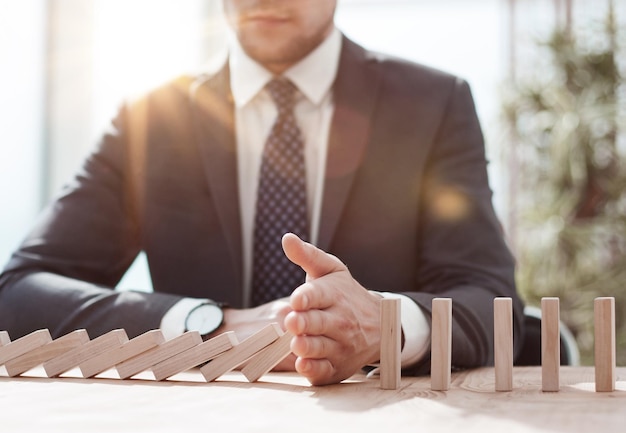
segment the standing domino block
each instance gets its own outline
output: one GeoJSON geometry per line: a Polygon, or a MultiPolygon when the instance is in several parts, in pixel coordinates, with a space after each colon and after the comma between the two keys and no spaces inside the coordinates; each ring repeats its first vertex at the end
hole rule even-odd
{"type": "Polygon", "coordinates": [[[595,378],[596,392],[611,392],[615,390],[616,372],[615,307],[615,299],[612,297],[600,297],[595,299],[594,304],[594,323],[595,345],[595,378]]]}
{"type": "Polygon", "coordinates": [[[0,331],[0,348],[5,345],[6,345],[10,343],[10,338],[8,332],[4,331],[0,331]]]}
{"type": "Polygon", "coordinates": [[[448,391],[451,379],[451,352],[452,330],[452,300],[449,298],[433,298],[432,303],[431,360],[431,389],[435,391],[448,391]]]}
{"type": "Polygon", "coordinates": [[[494,351],[495,373],[495,391],[512,391],[513,351],[512,302],[511,298],[500,297],[494,299],[494,351]]]}
{"type": "Polygon", "coordinates": [[[243,363],[256,353],[273,342],[281,336],[282,332],[278,324],[272,323],[261,329],[261,330],[247,338],[233,348],[217,357],[199,369],[207,382],[213,381],[222,375],[234,369],[243,363]]]}
{"type": "Polygon", "coordinates": [[[559,375],[560,363],[560,321],[559,298],[553,297],[544,297],[541,301],[541,308],[542,312],[541,321],[542,385],[542,391],[547,392],[555,392],[559,391],[560,385],[559,375]]]}
{"type": "Polygon", "coordinates": [[[293,337],[293,334],[286,332],[275,341],[251,357],[241,371],[249,382],[255,382],[261,377],[268,372],[291,353],[290,343],[293,337]]]}
{"type": "Polygon", "coordinates": [[[396,389],[400,386],[401,380],[401,299],[393,298],[381,298],[381,337],[380,360],[380,388],[390,390],[396,389]]]}
{"type": "Polygon", "coordinates": [[[127,334],[124,329],[115,329],[84,344],[60,355],[42,364],[48,377],[56,377],[64,373],[86,361],[104,352],[111,350],[120,346],[128,340],[127,334]]]}
{"type": "Polygon", "coordinates": [[[176,374],[195,367],[215,358],[215,357],[237,345],[238,341],[234,332],[230,331],[216,336],[211,339],[189,349],[163,361],[153,366],[152,370],[156,380],[164,380],[176,374]]]}
{"type": "Polygon", "coordinates": [[[164,337],[161,330],[150,330],[128,341],[122,345],[111,350],[100,354],[90,359],[79,365],[81,371],[84,378],[90,378],[107,370],[152,348],[157,346],[165,341],[164,337]]]}
{"type": "Polygon", "coordinates": [[[156,364],[202,343],[202,338],[198,331],[190,331],[165,342],[135,357],[121,363],[115,366],[121,379],[126,379],[139,373],[152,368],[156,364]]]}
{"type": "Polygon", "coordinates": [[[23,355],[44,345],[52,341],[50,334],[48,329],[41,329],[33,332],[5,345],[0,346],[0,366],[11,360],[23,355]]]}
{"type": "Polygon", "coordinates": [[[0,331],[0,347],[1,347],[10,343],[11,341],[8,332],[4,331],[0,331]]]}
{"type": "Polygon", "coordinates": [[[58,338],[40,347],[11,360],[7,362],[5,366],[8,374],[12,377],[18,376],[31,369],[43,363],[73,349],[89,342],[89,337],[86,330],[80,329],[69,333],[58,338]]]}

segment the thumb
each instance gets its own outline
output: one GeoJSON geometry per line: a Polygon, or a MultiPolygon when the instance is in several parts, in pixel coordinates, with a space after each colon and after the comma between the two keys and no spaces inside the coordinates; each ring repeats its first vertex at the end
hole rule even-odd
{"type": "Polygon", "coordinates": [[[303,241],[293,233],[286,233],[282,238],[282,245],[285,253],[289,260],[298,265],[305,271],[308,277],[315,279],[334,272],[345,271],[346,267],[338,258],[323,251],[311,244],[303,241]]]}

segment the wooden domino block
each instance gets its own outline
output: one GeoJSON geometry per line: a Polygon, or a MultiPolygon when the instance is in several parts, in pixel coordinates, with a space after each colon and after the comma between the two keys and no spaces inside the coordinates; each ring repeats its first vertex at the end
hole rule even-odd
{"type": "Polygon", "coordinates": [[[89,342],[89,337],[86,330],[81,329],[69,333],[58,338],[38,348],[24,354],[7,362],[5,366],[8,374],[12,377],[18,376],[64,353],[89,342]]]}
{"type": "Polygon", "coordinates": [[[83,377],[87,378],[95,376],[121,363],[157,346],[165,341],[164,337],[161,330],[151,330],[134,338],[120,346],[109,351],[104,352],[84,362],[79,365],[83,377]]]}
{"type": "Polygon", "coordinates": [[[2,365],[9,361],[38,348],[52,341],[50,334],[48,329],[41,329],[33,332],[14,341],[0,347],[0,365],[2,365]]]}
{"type": "Polygon", "coordinates": [[[542,355],[541,359],[542,371],[542,391],[547,392],[558,392],[560,387],[559,381],[560,357],[560,321],[559,298],[553,297],[544,297],[541,301],[541,308],[542,312],[541,319],[541,350],[542,355]]]}
{"type": "Polygon", "coordinates": [[[293,336],[290,332],[286,332],[275,341],[251,357],[241,371],[249,382],[255,382],[261,377],[270,371],[280,362],[292,352],[290,346],[293,336]]]}
{"type": "Polygon", "coordinates": [[[127,379],[139,373],[150,369],[155,365],[167,359],[202,343],[202,338],[198,331],[190,331],[165,342],[143,353],[117,365],[116,368],[121,379],[127,379]]]}
{"type": "Polygon", "coordinates": [[[451,352],[452,330],[452,300],[449,298],[436,298],[432,300],[431,352],[431,389],[435,391],[448,391],[451,379],[451,352]]]}
{"type": "Polygon", "coordinates": [[[611,392],[615,390],[616,372],[616,347],[615,324],[615,299],[612,297],[599,297],[594,300],[594,323],[595,345],[594,351],[595,359],[595,386],[596,392],[611,392]]]}
{"type": "Polygon", "coordinates": [[[10,343],[11,341],[9,335],[7,331],[0,331],[0,347],[1,347],[10,343]]]}
{"type": "Polygon", "coordinates": [[[43,365],[44,369],[48,377],[56,377],[64,373],[86,361],[104,352],[111,350],[120,346],[129,340],[124,329],[115,329],[84,344],[47,361],[43,365]]]}
{"type": "Polygon", "coordinates": [[[272,323],[263,328],[231,349],[212,360],[207,364],[199,369],[207,382],[213,381],[222,375],[236,368],[247,360],[256,353],[273,342],[281,336],[282,332],[278,324],[272,323]]]}
{"type": "Polygon", "coordinates": [[[400,385],[401,379],[401,299],[393,298],[381,298],[381,337],[380,360],[380,387],[383,389],[397,389],[400,385]]]}
{"type": "Polygon", "coordinates": [[[235,333],[231,332],[225,332],[187,350],[165,360],[160,362],[152,367],[152,370],[156,380],[164,380],[174,375],[205,363],[213,359],[222,353],[235,347],[238,343],[235,333]]]}
{"type": "Polygon", "coordinates": [[[512,391],[513,359],[513,331],[512,298],[499,297],[494,299],[494,351],[495,373],[495,391],[512,391]]]}

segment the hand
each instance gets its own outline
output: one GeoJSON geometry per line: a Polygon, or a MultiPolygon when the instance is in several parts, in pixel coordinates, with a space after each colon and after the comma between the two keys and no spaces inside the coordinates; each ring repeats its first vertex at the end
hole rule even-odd
{"type": "MultiPolygon", "coordinates": [[[[285,317],[292,310],[287,298],[282,298],[253,308],[245,309],[224,308],[224,324],[214,332],[213,337],[227,331],[233,331],[240,342],[257,332],[265,326],[271,323],[278,323],[285,330],[283,325],[285,317]]],[[[294,371],[295,356],[291,354],[277,365],[274,368],[275,371],[294,371]]]]}
{"type": "Polygon", "coordinates": [[[294,290],[290,298],[291,310],[287,315],[284,323],[287,330],[294,334],[291,345],[292,352],[296,355],[295,369],[314,385],[337,383],[351,376],[365,365],[378,362],[380,354],[380,296],[370,292],[360,285],[352,276],[345,265],[337,258],[299,239],[296,235],[286,234],[282,240],[284,252],[290,260],[303,268],[307,275],[305,283],[294,290]]]}

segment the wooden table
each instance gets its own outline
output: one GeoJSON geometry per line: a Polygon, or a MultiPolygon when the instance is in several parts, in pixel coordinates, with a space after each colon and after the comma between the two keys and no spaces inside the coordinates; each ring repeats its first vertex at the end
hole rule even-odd
{"type": "Polygon", "coordinates": [[[275,373],[267,375],[252,385],[238,372],[229,373],[212,383],[206,383],[197,370],[188,371],[163,382],[154,381],[150,373],[142,373],[138,379],[118,380],[112,370],[95,379],[81,379],[72,371],[58,379],[45,378],[42,371],[33,370],[29,377],[11,378],[0,375],[0,432],[26,431],[57,432],[247,432],[325,432],[377,432],[381,433],[418,432],[490,433],[495,432],[626,432],[626,367],[618,368],[617,391],[609,393],[594,393],[594,369],[590,367],[563,367],[561,371],[561,392],[544,394],[541,390],[541,370],[535,366],[514,369],[514,390],[510,392],[494,392],[494,369],[486,368],[452,374],[452,388],[446,392],[431,392],[429,377],[403,378],[399,390],[380,390],[378,378],[367,379],[360,374],[338,385],[315,388],[297,374],[275,373]]]}

